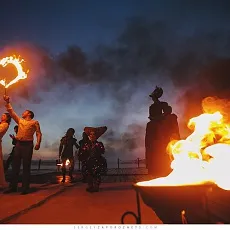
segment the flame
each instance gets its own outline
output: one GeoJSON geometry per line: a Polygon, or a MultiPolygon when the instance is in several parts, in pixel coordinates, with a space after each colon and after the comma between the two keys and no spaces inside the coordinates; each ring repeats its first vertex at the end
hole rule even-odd
{"type": "MultiPolygon", "coordinates": [[[[65,165],[66,166],[68,166],[70,163],[69,159],[67,159],[65,165]]],[[[63,166],[63,163],[58,163],[57,166],[63,166]]]]}
{"type": "Polygon", "coordinates": [[[8,83],[6,83],[6,79],[4,79],[0,80],[0,84],[2,85],[6,88],[8,88],[8,87],[22,79],[26,79],[27,77],[27,73],[30,71],[25,72],[24,73],[23,68],[21,64],[21,63],[25,61],[19,57],[17,58],[14,56],[8,56],[10,57],[6,57],[0,60],[0,65],[2,65],[4,67],[8,65],[8,64],[12,64],[16,67],[18,74],[13,80],[8,83]]]}
{"type": "Polygon", "coordinates": [[[69,159],[67,159],[65,164],[67,167],[70,163],[69,159]]]}
{"type": "Polygon", "coordinates": [[[227,179],[230,174],[230,124],[226,123],[226,118],[218,111],[211,113],[205,113],[190,119],[188,123],[188,127],[193,130],[193,133],[184,140],[170,142],[167,148],[173,156],[173,159],[171,163],[171,167],[173,170],[168,176],[155,179],[148,181],[138,182],[137,185],[142,186],[176,186],[193,185],[209,183],[213,183],[225,190],[230,190],[230,181],[227,179]]]}

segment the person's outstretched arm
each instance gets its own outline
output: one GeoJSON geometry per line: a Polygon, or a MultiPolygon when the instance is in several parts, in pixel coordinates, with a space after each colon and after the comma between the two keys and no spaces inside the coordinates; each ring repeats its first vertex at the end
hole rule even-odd
{"type": "Polygon", "coordinates": [[[10,103],[10,99],[9,96],[4,95],[3,98],[6,103],[5,107],[7,111],[13,119],[18,125],[20,118],[15,112],[13,109],[13,108],[10,103]]]}

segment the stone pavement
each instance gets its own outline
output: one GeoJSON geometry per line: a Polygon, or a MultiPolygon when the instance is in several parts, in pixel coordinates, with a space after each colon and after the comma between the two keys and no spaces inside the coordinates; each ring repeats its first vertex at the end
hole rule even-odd
{"type": "MultiPolygon", "coordinates": [[[[1,213],[1,223],[18,224],[121,224],[121,217],[124,212],[131,211],[137,214],[136,194],[131,185],[131,182],[107,183],[102,183],[100,192],[96,193],[87,193],[85,190],[87,185],[80,182],[73,184],[68,183],[65,185],[44,185],[44,189],[39,187],[36,192],[23,196],[15,194],[4,197],[1,194],[1,199],[4,199],[1,209],[5,214],[1,213]],[[46,198],[53,195],[52,194],[57,194],[48,199],[46,198]],[[19,214],[12,215],[17,212],[19,214]]],[[[142,224],[157,224],[162,223],[153,211],[141,201],[142,224]]],[[[131,216],[127,216],[125,219],[125,223],[130,224],[136,224],[135,219],[131,216]]]]}
{"type": "MultiPolygon", "coordinates": [[[[8,221],[8,219],[14,218],[33,208],[35,208],[41,205],[49,199],[50,199],[55,196],[64,191],[66,187],[70,186],[74,186],[71,184],[66,185],[58,184],[53,184],[48,183],[44,184],[31,184],[31,193],[30,193],[26,195],[20,195],[20,189],[18,193],[6,194],[0,193],[0,223],[4,223],[8,221]]],[[[19,186],[20,188],[20,183],[19,186]]]]}

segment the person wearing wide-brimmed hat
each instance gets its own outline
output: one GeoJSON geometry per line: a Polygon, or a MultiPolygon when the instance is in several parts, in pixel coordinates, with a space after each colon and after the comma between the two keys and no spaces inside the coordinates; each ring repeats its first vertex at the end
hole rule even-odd
{"type": "Polygon", "coordinates": [[[83,154],[88,155],[88,157],[86,161],[86,169],[85,174],[86,172],[88,186],[86,190],[89,192],[98,192],[101,181],[101,175],[107,172],[107,164],[106,159],[102,156],[105,152],[105,149],[103,143],[98,141],[98,138],[104,134],[106,132],[107,128],[105,125],[104,127],[100,127],[96,128],[92,127],[86,127],[84,128],[84,132],[88,135],[89,139],[89,142],[86,142],[83,147],[83,154]]]}

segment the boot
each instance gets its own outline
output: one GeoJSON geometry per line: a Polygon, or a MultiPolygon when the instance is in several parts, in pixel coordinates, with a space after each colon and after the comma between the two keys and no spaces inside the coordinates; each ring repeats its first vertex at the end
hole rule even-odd
{"type": "Polygon", "coordinates": [[[99,188],[100,182],[94,179],[93,183],[93,187],[92,192],[99,192],[99,188]]]}
{"type": "Polygon", "coordinates": [[[87,177],[88,187],[86,189],[87,192],[92,192],[93,188],[93,178],[90,176],[87,177]]]}

